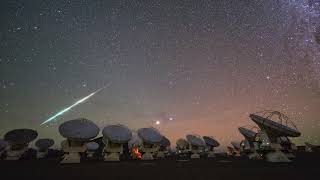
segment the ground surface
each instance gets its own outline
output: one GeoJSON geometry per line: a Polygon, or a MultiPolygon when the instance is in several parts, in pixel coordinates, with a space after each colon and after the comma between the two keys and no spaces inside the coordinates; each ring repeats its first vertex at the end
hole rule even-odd
{"type": "Polygon", "coordinates": [[[310,179],[318,179],[320,172],[320,153],[303,153],[297,155],[296,161],[289,163],[268,163],[261,161],[253,161],[237,158],[227,158],[205,159],[185,161],[178,161],[174,159],[167,160],[145,161],[104,162],[98,161],[84,162],[80,164],[68,164],[61,165],[58,161],[53,159],[49,160],[32,160],[10,161],[0,161],[1,176],[0,179],[44,179],[54,179],[58,180],[63,179],[85,179],[89,180],[104,179],[125,179],[129,180],[134,179],[170,179],[183,180],[192,179],[196,180],[203,179],[251,179],[260,180],[265,179],[272,180],[279,179],[290,180],[299,179],[303,180],[310,179]]]}

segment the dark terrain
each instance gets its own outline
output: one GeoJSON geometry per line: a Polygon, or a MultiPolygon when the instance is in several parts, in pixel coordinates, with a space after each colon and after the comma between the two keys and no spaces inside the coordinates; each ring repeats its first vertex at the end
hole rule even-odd
{"type": "Polygon", "coordinates": [[[271,180],[278,179],[318,179],[320,172],[320,153],[299,153],[293,163],[269,163],[262,161],[255,161],[237,158],[218,157],[214,159],[204,159],[184,161],[178,161],[174,158],[165,160],[145,161],[128,161],[114,162],[92,161],[86,161],[79,164],[59,164],[58,159],[34,160],[6,161],[0,161],[0,167],[2,175],[1,179],[58,179],[110,179],[178,179],[176,180],[199,179],[254,179],[258,180],[265,179],[271,180]]]}

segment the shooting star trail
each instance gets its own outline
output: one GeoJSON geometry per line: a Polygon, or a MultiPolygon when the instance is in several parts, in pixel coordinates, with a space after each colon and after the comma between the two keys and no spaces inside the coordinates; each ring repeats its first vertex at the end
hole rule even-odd
{"type": "Polygon", "coordinates": [[[106,88],[108,86],[105,86],[97,90],[85,97],[79,100],[75,103],[68,107],[62,110],[42,123],[39,125],[43,125],[53,120],[59,116],[60,116],[72,109],[74,107],[84,102],[93,96],[97,93],[106,88]]]}

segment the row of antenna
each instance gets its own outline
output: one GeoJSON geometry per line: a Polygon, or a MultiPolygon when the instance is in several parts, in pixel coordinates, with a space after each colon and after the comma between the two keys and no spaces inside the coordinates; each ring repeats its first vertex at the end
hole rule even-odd
{"type": "Polygon", "coordinates": [[[287,116],[280,112],[276,111],[268,110],[263,111],[251,114],[249,116],[252,121],[257,124],[258,127],[239,127],[238,129],[240,133],[244,136],[244,140],[240,142],[233,142],[231,143],[233,147],[228,147],[229,153],[238,156],[245,156],[251,159],[264,159],[270,162],[289,162],[296,157],[294,153],[297,148],[294,143],[293,144],[289,138],[298,137],[301,135],[296,126],[287,116]]]}
{"type": "MultiPolygon", "coordinates": [[[[94,141],[100,131],[99,127],[91,121],[83,118],[67,121],[59,125],[59,134],[66,139],[61,142],[61,147],[64,153],[61,163],[80,163],[81,154],[85,154],[89,158],[93,158],[99,148],[103,147],[101,154],[105,161],[119,161],[120,157],[123,153],[126,145],[130,148],[132,158],[135,159],[152,160],[156,158],[164,158],[169,152],[170,146],[171,144],[169,139],[164,136],[155,128],[141,128],[135,133],[136,137],[133,139],[133,132],[128,127],[119,124],[106,126],[102,130],[102,145],[94,141]]],[[[29,129],[16,129],[6,133],[3,140],[0,141],[1,153],[6,153],[6,160],[19,160],[28,149],[29,143],[33,141],[37,138],[38,134],[36,131],[29,129]]],[[[183,148],[185,149],[190,147],[193,150],[198,148],[196,147],[215,147],[220,145],[214,138],[208,136],[202,137],[195,135],[187,135],[186,137],[188,146],[183,148]]],[[[53,146],[54,142],[52,139],[38,139],[35,144],[38,150],[37,154],[37,158],[44,158],[48,153],[48,149],[53,146]]],[[[181,147],[180,141],[178,139],[177,146],[181,147]]],[[[194,156],[197,156],[196,152],[194,156]]]]}
{"type": "MultiPolygon", "coordinates": [[[[155,128],[141,128],[135,133],[125,126],[120,124],[107,126],[102,129],[102,133],[101,144],[94,140],[100,132],[99,127],[91,121],[83,118],[63,122],[59,127],[59,134],[66,139],[60,143],[64,154],[60,163],[80,163],[81,155],[85,153],[88,158],[92,158],[100,148],[100,154],[105,161],[120,161],[120,156],[125,153],[127,148],[132,159],[152,160],[158,158],[163,158],[170,154],[170,141],[155,128]]],[[[233,147],[228,147],[229,154],[238,156],[242,155],[252,159],[263,159],[273,162],[288,162],[295,157],[293,152],[296,148],[295,144],[290,141],[289,137],[299,137],[301,134],[291,120],[283,114],[277,111],[269,111],[271,110],[250,114],[249,118],[259,126],[257,127],[241,127],[238,129],[245,139],[239,143],[235,141],[231,143],[233,147]]],[[[215,157],[215,153],[214,148],[220,145],[218,141],[210,136],[201,136],[193,134],[189,134],[184,138],[178,139],[176,143],[176,150],[175,154],[179,157],[196,159],[205,153],[207,157],[215,157]]],[[[0,140],[0,155],[6,153],[6,159],[11,160],[19,159],[26,151],[30,142],[36,139],[38,135],[36,131],[29,129],[17,129],[8,132],[4,136],[4,140],[0,140]]],[[[50,147],[55,143],[52,139],[38,139],[35,144],[38,149],[37,157],[42,158],[46,156],[50,147]]]]}

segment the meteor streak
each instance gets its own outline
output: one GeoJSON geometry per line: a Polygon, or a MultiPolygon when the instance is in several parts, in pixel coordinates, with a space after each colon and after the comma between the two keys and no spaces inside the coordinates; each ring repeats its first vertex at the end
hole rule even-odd
{"type": "Polygon", "coordinates": [[[84,102],[93,96],[97,93],[105,88],[106,88],[106,86],[97,90],[85,97],[79,100],[75,103],[68,107],[62,110],[42,123],[40,124],[43,125],[53,120],[59,116],[60,116],[72,109],[74,107],[84,102]]]}

